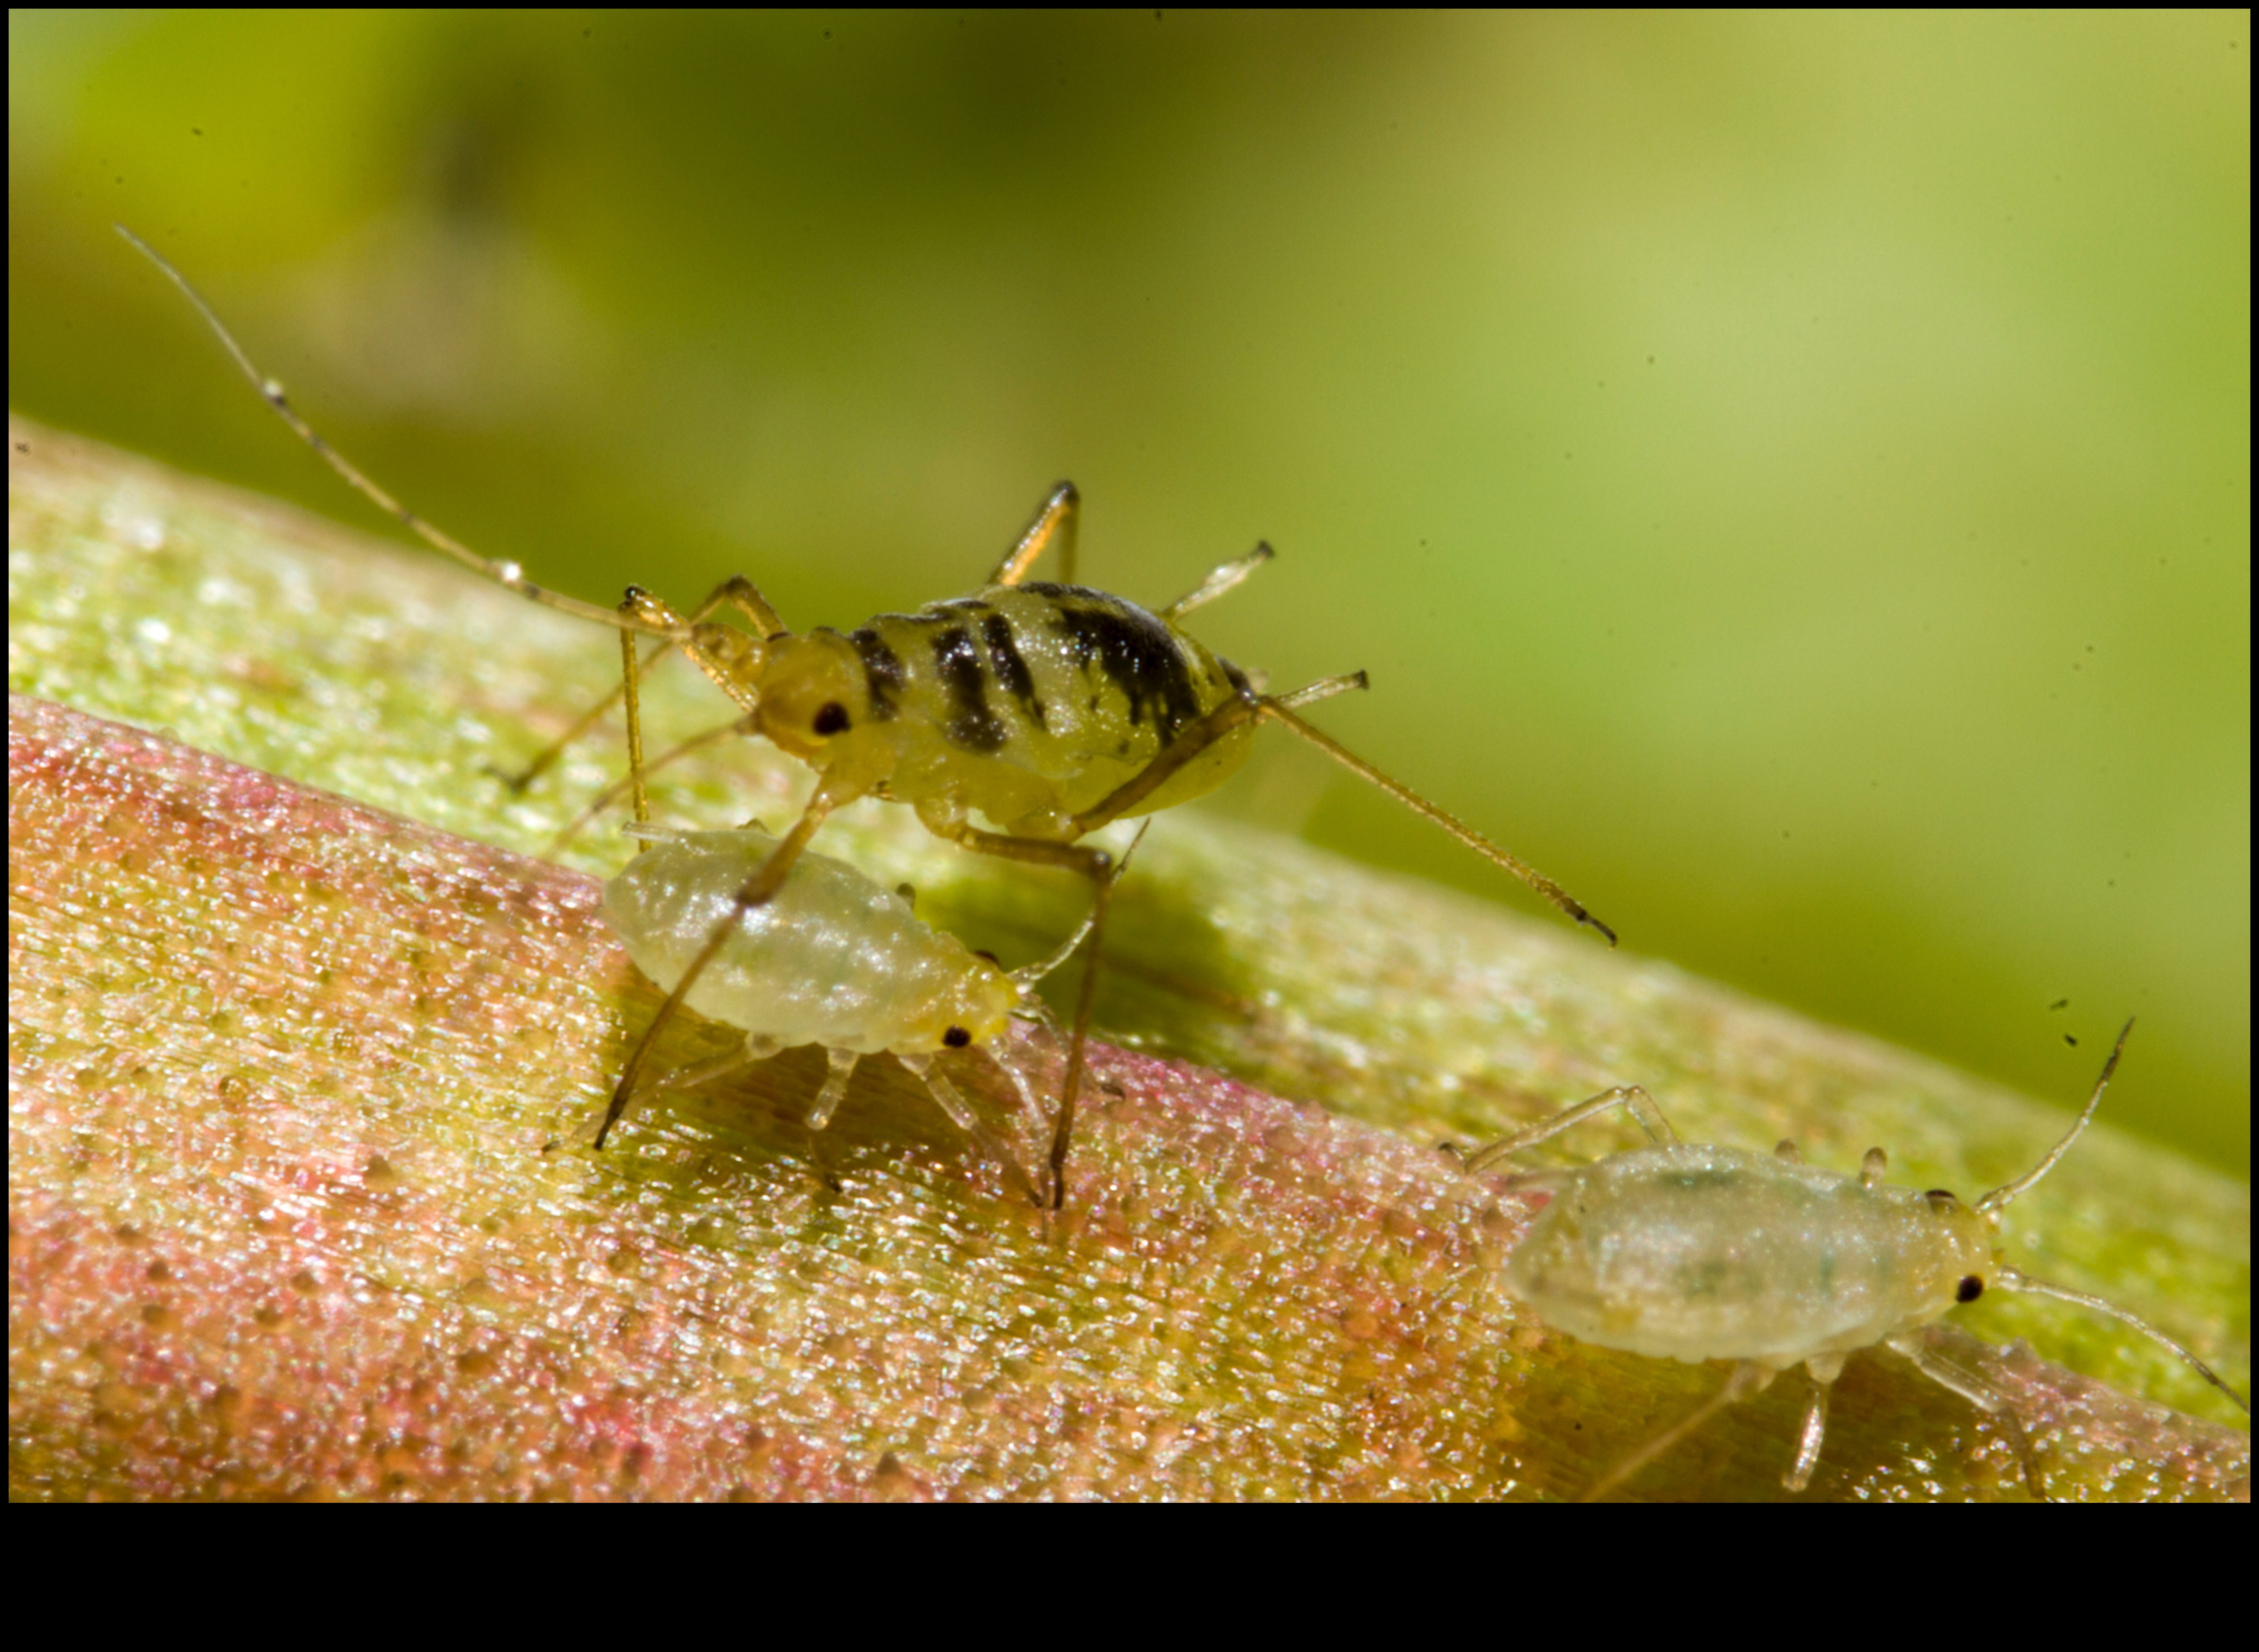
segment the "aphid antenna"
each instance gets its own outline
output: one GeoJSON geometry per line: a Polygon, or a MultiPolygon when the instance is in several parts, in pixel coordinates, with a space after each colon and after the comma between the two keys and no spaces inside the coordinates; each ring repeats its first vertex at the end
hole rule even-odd
{"type": "Polygon", "coordinates": [[[2248,1415],[2250,1408],[2248,1400],[2187,1347],[2128,1310],[2105,1299],[2042,1280],[2001,1264],[1991,1283],[1993,1288],[2053,1298],[2090,1308],[2134,1328],[2175,1354],[2206,1380],[2223,1393],[2248,1415]]]}
{"type": "Polygon", "coordinates": [[[2009,1183],[1990,1192],[1977,1201],[1974,1207],[1979,1214],[1994,1215],[2039,1182],[2069,1151],[2094,1115],[2118,1064],[2135,1021],[2130,1017],[2117,1040],[2086,1105],[2068,1131],[2031,1171],[2009,1183]]]}
{"type": "MultiPolygon", "coordinates": [[[[2248,1413],[2248,1401],[2187,1347],[2130,1311],[2100,1297],[2038,1278],[2000,1263],[1991,1283],[1992,1288],[2049,1297],[2082,1306],[2117,1320],[2171,1351],[2248,1413]]],[[[2006,1207],[2037,1184],[2069,1151],[2096,1114],[2135,1022],[2130,1017],[2120,1034],[2084,1107],[2065,1135],[2029,1172],[1980,1198],[1973,1207],[1980,1214],[1995,1218],[2006,1207]]]]}
{"type": "Polygon", "coordinates": [[[183,274],[152,246],[123,224],[113,224],[118,234],[150,260],[177,288],[210,328],[241,373],[280,418],[345,481],[427,545],[465,566],[516,593],[555,609],[606,626],[677,643],[688,640],[688,630],[655,623],[552,590],[531,581],[517,561],[481,556],[408,509],[329,443],[291,406],[281,381],[261,372],[210,304],[183,274]]]}

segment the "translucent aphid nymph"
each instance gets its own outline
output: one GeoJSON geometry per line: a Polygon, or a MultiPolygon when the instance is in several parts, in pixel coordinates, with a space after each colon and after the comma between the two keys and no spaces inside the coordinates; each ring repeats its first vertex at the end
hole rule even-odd
{"type": "Polygon", "coordinates": [[[1718,1411],[1764,1389],[1781,1371],[1804,1364],[1814,1390],[1785,1486],[1803,1490],[1821,1455],[1831,1386],[1852,1352],[1884,1347],[2003,1422],[2015,1440],[2033,1493],[2043,1494],[2041,1478],[2006,1394],[1931,1353],[1921,1329],[1994,1289],[2049,1295],[2106,1314],[2167,1347],[2247,1412],[2248,1403],[2185,1347],[2118,1305],[2021,1273],[2000,1255],[1999,1214],[2066,1155],[2097,1110],[2133,1024],[2129,1021],[2076,1123],[2032,1171],[1969,1204],[1949,1192],[1887,1186],[1884,1150],[1870,1149],[1856,1177],[1806,1164],[1788,1141],[1771,1154],[1680,1141],[1650,1097],[1637,1087],[1615,1088],[1464,1158],[1478,1171],[1621,1104],[1647,1130],[1650,1144],[1582,1166],[1514,1175],[1507,1187],[1545,1202],[1504,1265],[1505,1289],[1551,1328],[1598,1346],[1692,1363],[1730,1359],[1735,1370],[1710,1402],[1631,1453],[1586,1493],[1589,1499],[1613,1490],[1718,1411]]]}
{"type": "MultiPolygon", "coordinates": [[[[812,851],[802,856],[774,899],[745,914],[685,999],[690,1009],[741,1031],[739,1043],[716,1058],[656,1079],[609,1113],[602,1129],[608,1132],[629,1100],[709,1081],[786,1049],[815,1043],[826,1049],[830,1070],[806,1118],[812,1129],[826,1126],[861,1058],[889,1052],[919,1077],[944,1114],[987,1152],[1039,1207],[1052,1202],[1042,1178],[982,1120],[936,1066],[944,1052],[986,1050],[1015,1086],[1023,1117],[1050,1131],[1023,1075],[1000,1047],[1014,1015],[1046,1018],[1031,988],[1080,943],[1088,922],[1048,958],[1013,972],[919,921],[906,894],[884,887],[844,862],[812,851]]],[[[640,970],[663,988],[673,988],[712,933],[747,874],[773,851],[776,839],[757,828],[691,833],[639,832],[651,845],[605,886],[604,915],[640,970]]]]}

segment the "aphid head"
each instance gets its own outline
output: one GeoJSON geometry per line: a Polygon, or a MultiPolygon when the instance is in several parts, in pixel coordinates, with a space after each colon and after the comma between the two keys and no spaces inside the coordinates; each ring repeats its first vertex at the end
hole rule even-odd
{"type": "Polygon", "coordinates": [[[1936,1271],[1934,1300],[1966,1305],[2009,1278],[2020,1278],[2000,1256],[1998,1239],[1999,1217],[2008,1203],[2036,1184],[2067,1152],[2090,1121],[2110,1079],[2132,1024],[2129,1020],[2109,1058],[2085,1107],[2069,1131],[2031,1171],[1969,1204],[1949,1190],[1931,1188],[1923,1195],[1937,1242],[1930,1254],[1936,1271]]]}
{"type": "Polygon", "coordinates": [[[1943,1304],[1965,1304],[1976,1300],[1997,1282],[2001,1267],[1995,1217],[1965,1203],[1948,1189],[1929,1189],[1923,1195],[1937,1243],[1928,1255],[1935,1272],[1933,1300],[1943,1304]]]}
{"type": "Polygon", "coordinates": [[[760,732],[786,752],[821,766],[839,739],[872,722],[873,709],[868,680],[851,644],[837,633],[821,629],[804,636],[788,636],[769,641],[758,674],[759,701],[757,715],[760,732]]]}
{"type": "Polygon", "coordinates": [[[988,1043],[1007,1030],[1011,1011],[1019,1004],[1019,988],[1011,976],[992,963],[976,958],[947,989],[938,993],[895,1048],[924,1050],[963,1050],[988,1043]]]}

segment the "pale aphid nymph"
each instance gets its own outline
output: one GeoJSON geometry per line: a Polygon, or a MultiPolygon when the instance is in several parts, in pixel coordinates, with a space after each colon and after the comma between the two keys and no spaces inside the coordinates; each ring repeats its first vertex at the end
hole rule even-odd
{"type": "Polygon", "coordinates": [[[1785,1486],[1802,1491],[1821,1454],[1831,1387],[1851,1352],[1880,1345],[2000,1421],[2014,1440],[2034,1494],[2044,1493],[2009,1397],[1981,1377],[1937,1356],[1921,1333],[1954,1307],[1997,1289],[2063,1299],[2112,1316],[2168,1348],[2248,1412],[2248,1403],[2185,1347],[2118,1305],[2023,1274],[2000,1255],[1999,1214],[2063,1158],[2094,1115],[2133,1024],[2129,1020],[2077,1121],[2032,1171],[1967,1204],[1949,1192],[1886,1186],[1885,1151],[1870,1148],[1856,1177],[1807,1164],[1786,1140],[1771,1154],[1681,1141],[1644,1090],[1621,1086],[1465,1157],[1466,1168],[1478,1171],[1621,1104],[1649,1134],[1650,1144],[1581,1166],[1514,1175],[1507,1187],[1546,1202],[1504,1265],[1505,1289],[1553,1329],[1598,1346],[1691,1363],[1732,1359],[1735,1369],[1713,1399],[1624,1458],[1585,1493],[1589,1499],[1614,1489],[1717,1412],[1764,1388],[1778,1372],[1803,1364],[1814,1390],[1785,1486]]]}
{"type": "MultiPolygon", "coordinates": [[[[742,1030],[739,1044],[715,1058],[662,1077],[637,1091],[636,1099],[702,1083],[787,1049],[814,1043],[826,1049],[830,1070],[806,1118],[813,1129],[829,1123],[861,1057],[889,1052],[922,1079],[938,1106],[1041,1206],[1051,1194],[935,1066],[944,1050],[984,1049],[1012,1083],[1029,1119],[1047,1126],[1019,1069],[998,1046],[1014,1015],[1044,1016],[1032,986],[1062,962],[1087,933],[1088,921],[1047,958],[1011,972],[918,919],[906,894],[883,887],[845,862],[813,851],[802,854],[774,899],[737,917],[726,942],[695,980],[686,1003],[702,1015],[742,1030]]],[[[738,888],[773,851],[777,839],[755,827],[699,833],[634,828],[647,847],[604,887],[604,915],[638,967],[663,989],[673,989],[730,911],[738,888]]],[[[598,1144],[628,1103],[623,1096],[606,1117],[598,1144]]]]}

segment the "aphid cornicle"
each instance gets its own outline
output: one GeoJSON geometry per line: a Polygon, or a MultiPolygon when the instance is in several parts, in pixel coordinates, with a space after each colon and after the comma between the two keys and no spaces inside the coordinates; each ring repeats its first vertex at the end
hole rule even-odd
{"type": "Polygon", "coordinates": [[[1366,685],[1358,672],[1277,696],[1186,633],[1177,622],[1232,588],[1272,554],[1267,545],[1216,569],[1193,591],[1158,612],[1072,582],[1080,495],[1063,481],[977,593],[903,615],[880,615],[854,630],[792,633],[749,579],[728,579],[687,616],[633,587],[616,614],[534,586],[517,563],[482,557],[412,514],[327,444],[292,408],[278,382],[263,376],[187,279],[122,225],[118,228],[192,303],[265,400],[344,480],[435,549],[530,600],[615,626],[622,637],[623,686],[573,725],[569,741],[624,696],[637,820],[645,819],[637,680],[669,650],[680,649],[744,709],[734,730],[765,737],[816,772],[813,795],[766,864],[752,871],[629,1056],[610,1101],[606,1127],[624,1107],[660,1029],[692,992],[742,915],[773,898],[827,815],[865,795],[910,804],[930,831],[975,852],[1076,871],[1096,882],[1091,957],[1082,986],[1051,1157],[1054,1193],[1060,1198],[1110,883],[1106,853],[1080,841],[1108,824],[1189,801],[1217,787],[1244,761],[1258,723],[1284,725],[1614,942],[1615,934],[1553,881],[1344,748],[1296,714],[1313,701],[1366,685]],[[1030,582],[1026,576],[1047,548],[1058,551],[1062,583],[1030,582]],[[750,628],[739,630],[712,617],[727,608],[750,628]],[[637,635],[660,644],[638,659],[637,635]]]}
{"type": "MultiPolygon", "coordinates": [[[[802,856],[774,899],[746,914],[686,998],[692,1010],[741,1030],[738,1045],[714,1058],[656,1079],[638,1096],[704,1083],[787,1049],[813,1043],[825,1048],[830,1069],[805,1119],[811,1129],[825,1128],[862,1057],[889,1052],[922,1079],[941,1109],[1012,1177],[1039,1207],[1051,1202],[1022,1158],[1000,1140],[934,1065],[942,1051],[986,1050],[1016,1089],[1024,1116],[1045,1123],[1021,1072],[994,1048],[1015,1015],[1049,1019],[1030,989],[1080,944],[1089,921],[1049,958],[1012,972],[917,920],[906,893],[887,889],[844,862],[812,851],[802,856]]],[[[604,915],[638,967],[664,989],[676,985],[749,874],[773,854],[777,839],[756,828],[702,832],[638,831],[650,846],[604,887],[604,915]]]]}
{"type": "Polygon", "coordinates": [[[1591,1499],[1614,1488],[1717,1412],[1763,1389],[1778,1372],[1803,1364],[1814,1386],[1798,1449],[1783,1485],[1802,1491],[1821,1456],[1831,1386],[1852,1352],[1878,1345],[1905,1356],[1926,1375],[2001,1420],[2014,1438],[2034,1495],[2043,1489],[2008,1398],[1975,1375],[1935,1357],[1920,1333],[1954,1307],[1995,1289],[2047,1295],[2101,1311],[2164,1345],[2248,1412],[2248,1403],[2189,1349],[2114,1303],[2025,1275],[2003,1260],[1997,1238],[1999,1214],[2061,1160],[2093,1116],[2134,1024],[2127,1022],[2078,1120],[2033,1170],[1969,1205],[1949,1192],[1886,1186],[1884,1150],[1870,1149],[1856,1178],[1806,1164],[1789,1141],[1770,1154],[1680,1141],[1644,1090],[1620,1086],[1464,1158],[1475,1172],[1617,1106],[1626,1107],[1650,1136],[1650,1144],[1580,1167],[1515,1174],[1508,1189],[1547,1200],[1504,1264],[1506,1291],[1553,1329],[1598,1346],[1691,1363],[1729,1358],[1735,1369],[1712,1400],[1621,1461],[1585,1494],[1591,1499]]]}

